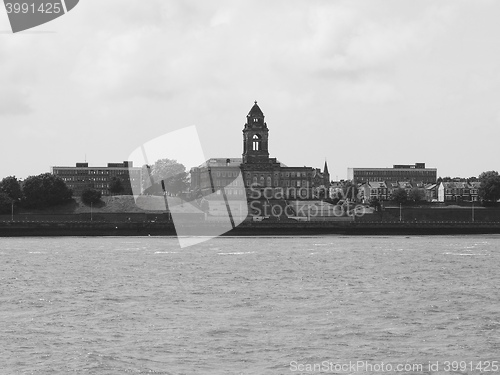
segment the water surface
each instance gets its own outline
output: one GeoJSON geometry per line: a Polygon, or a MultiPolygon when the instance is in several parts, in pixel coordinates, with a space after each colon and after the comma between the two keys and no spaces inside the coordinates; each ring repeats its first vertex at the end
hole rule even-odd
{"type": "MultiPolygon", "coordinates": [[[[500,236],[436,236],[346,237],[340,236],[219,238],[181,250],[175,238],[148,237],[86,238],[0,238],[0,277],[2,284],[0,303],[0,361],[2,374],[138,374],[143,373],[186,374],[273,374],[318,373],[305,366],[324,363],[340,364],[359,361],[371,363],[440,363],[439,373],[453,373],[444,369],[444,361],[500,361],[500,295],[499,290],[500,236]]],[[[481,372],[468,368],[461,374],[477,374],[481,372]]],[[[356,373],[377,373],[360,369],[356,373]]],[[[423,373],[437,373],[425,368],[423,373]]]]}

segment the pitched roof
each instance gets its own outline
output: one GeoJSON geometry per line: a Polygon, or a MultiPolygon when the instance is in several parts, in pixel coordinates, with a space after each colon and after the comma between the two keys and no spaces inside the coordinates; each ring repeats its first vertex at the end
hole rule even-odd
{"type": "Polygon", "coordinates": [[[385,182],[383,181],[371,181],[367,184],[369,184],[370,188],[387,188],[387,186],[385,182]]]}
{"type": "Polygon", "coordinates": [[[264,115],[260,108],[257,104],[257,101],[253,102],[255,103],[248,114],[249,117],[264,117],[264,115]]]}

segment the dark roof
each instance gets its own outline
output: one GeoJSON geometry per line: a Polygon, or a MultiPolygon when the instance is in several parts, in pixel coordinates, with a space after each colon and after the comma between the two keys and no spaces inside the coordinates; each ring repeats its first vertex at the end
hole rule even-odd
{"type": "Polygon", "coordinates": [[[255,103],[251,109],[248,115],[248,116],[253,117],[264,117],[264,115],[260,108],[257,104],[257,101],[255,101],[255,103]]]}

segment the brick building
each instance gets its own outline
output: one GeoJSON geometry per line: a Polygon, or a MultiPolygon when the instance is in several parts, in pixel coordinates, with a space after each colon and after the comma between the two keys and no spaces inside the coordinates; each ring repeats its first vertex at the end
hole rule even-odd
{"type": "Polygon", "coordinates": [[[108,163],[106,167],[89,167],[88,163],[76,163],[76,167],[55,166],[51,167],[51,173],[63,179],[68,187],[73,190],[73,195],[80,196],[82,192],[85,188],[92,188],[99,191],[104,195],[110,195],[108,188],[109,183],[113,177],[119,178],[122,182],[124,189],[121,195],[133,195],[132,191],[131,184],[137,184],[140,186],[142,179],[142,167],[133,167],[132,161],[125,161],[122,163],[108,163]]]}
{"type": "Polygon", "coordinates": [[[425,183],[436,183],[437,177],[437,168],[426,168],[424,163],[417,163],[414,165],[393,165],[393,168],[348,168],[348,179],[352,180],[358,183],[375,181],[417,181],[425,183]]]}
{"type": "Polygon", "coordinates": [[[241,173],[246,194],[250,194],[250,189],[264,191],[270,195],[292,198],[312,198],[319,190],[328,191],[330,180],[327,163],[325,162],[323,170],[311,167],[289,167],[281,163],[275,158],[270,157],[268,148],[269,132],[263,113],[256,101],[247,116],[243,131],[243,151],[242,158],[214,158],[197,167],[191,169],[191,190],[199,190],[205,195],[225,186],[229,197],[233,194],[239,195],[243,194],[241,186],[231,184],[239,182],[234,179],[241,173]]]}

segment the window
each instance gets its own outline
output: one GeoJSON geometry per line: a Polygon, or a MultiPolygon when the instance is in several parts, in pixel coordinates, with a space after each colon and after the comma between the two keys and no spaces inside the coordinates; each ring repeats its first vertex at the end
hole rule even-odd
{"type": "Polygon", "coordinates": [[[253,137],[253,144],[252,142],[253,147],[253,151],[257,151],[261,150],[261,146],[262,140],[260,135],[256,134],[253,137]]]}

